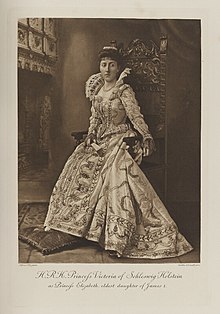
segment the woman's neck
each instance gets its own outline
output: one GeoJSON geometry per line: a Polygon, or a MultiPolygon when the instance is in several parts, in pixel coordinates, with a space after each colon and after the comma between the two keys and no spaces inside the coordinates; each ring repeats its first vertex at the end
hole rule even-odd
{"type": "Polygon", "coordinates": [[[116,82],[116,80],[112,81],[114,82],[110,81],[112,82],[106,82],[105,80],[105,83],[103,87],[103,89],[105,92],[109,91],[115,86],[116,82]]]}

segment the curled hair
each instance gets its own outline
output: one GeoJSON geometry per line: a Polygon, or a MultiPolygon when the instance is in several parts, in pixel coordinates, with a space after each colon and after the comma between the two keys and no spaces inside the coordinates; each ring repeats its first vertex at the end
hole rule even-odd
{"type": "Polygon", "coordinates": [[[120,67],[122,64],[122,57],[117,48],[113,47],[104,47],[99,53],[99,61],[100,61],[104,58],[109,58],[117,62],[120,67]]]}

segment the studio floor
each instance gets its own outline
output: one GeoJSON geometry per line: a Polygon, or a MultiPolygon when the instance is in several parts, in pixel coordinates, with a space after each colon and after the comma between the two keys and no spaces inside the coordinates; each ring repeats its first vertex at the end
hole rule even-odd
{"type": "Polygon", "coordinates": [[[19,242],[19,263],[75,263],[133,263],[145,263],[147,264],[152,263],[156,264],[167,263],[199,263],[199,252],[198,248],[194,248],[192,252],[182,256],[174,258],[160,259],[157,260],[143,259],[113,258],[95,244],[92,243],[87,246],[64,251],[56,253],[49,255],[44,255],[29,245],[20,241],[19,242]]]}

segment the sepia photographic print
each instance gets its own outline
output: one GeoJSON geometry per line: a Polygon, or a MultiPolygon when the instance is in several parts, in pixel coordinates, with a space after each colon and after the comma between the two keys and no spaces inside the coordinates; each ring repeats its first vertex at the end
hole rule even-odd
{"type": "Polygon", "coordinates": [[[17,20],[17,49],[18,127],[17,131],[18,151],[18,211],[19,263],[142,263],[146,264],[200,263],[200,160],[201,120],[201,19],[146,19],[124,18],[64,18],[30,17],[17,20]]]}
{"type": "Polygon", "coordinates": [[[177,2],[117,0],[108,1],[42,0],[2,0],[1,5],[1,97],[1,166],[0,291],[0,312],[5,314],[116,313],[194,313],[218,313],[219,259],[218,247],[219,195],[218,191],[219,163],[219,87],[219,6],[216,0],[177,2]]]}

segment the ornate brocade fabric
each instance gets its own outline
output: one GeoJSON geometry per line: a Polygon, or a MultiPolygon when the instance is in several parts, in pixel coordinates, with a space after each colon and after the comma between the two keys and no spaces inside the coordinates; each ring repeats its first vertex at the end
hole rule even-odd
{"type": "Polygon", "coordinates": [[[101,86],[92,97],[92,105],[89,132],[96,136],[96,142],[101,150],[95,150],[92,146],[86,147],[82,142],[74,151],[67,161],[53,190],[50,201],[48,213],[45,222],[45,226],[97,242],[106,250],[115,251],[118,256],[137,258],[149,258],[153,259],[179,256],[192,250],[191,246],[179,232],[175,223],[170,216],[167,210],[148,180],[128,151],[127,145],[122,141],[124,137],[134,136],[139,132],[143,138],[143,146],[147,139],[153,140],[141,113],[133,92],[129,85],[121,83],[112,90],[108,98],[102,98],[101,93],[101,86]]]}

